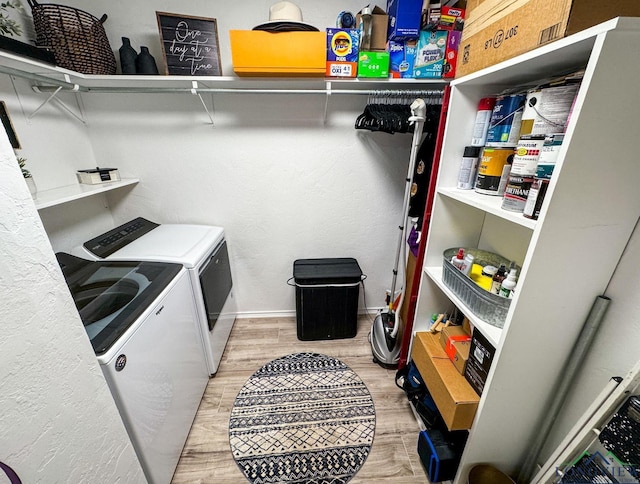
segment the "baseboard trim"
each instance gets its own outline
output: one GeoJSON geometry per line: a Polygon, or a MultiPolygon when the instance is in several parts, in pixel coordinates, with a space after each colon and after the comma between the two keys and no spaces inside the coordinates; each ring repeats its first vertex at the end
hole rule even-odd
{"type": "MultiPolygon", "coordinates": [[[[296,318],[296,310],[287,310],[285,311],[241,311],[237,313],[236,317],[240,319],[277,318],[296,318]]],[[[375,316],[381,308],[369,308],[365,310],[359,310],[358,314],[361,315],[375,316]]]]}

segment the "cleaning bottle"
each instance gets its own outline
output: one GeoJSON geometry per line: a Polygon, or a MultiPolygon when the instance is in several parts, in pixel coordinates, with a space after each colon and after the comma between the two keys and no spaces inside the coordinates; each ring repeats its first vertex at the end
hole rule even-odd
{"type": "Polygon", "coordinates": [[[506,279],[502,283],[499,292],[500,297],[510,298],[512,292],[516,285],[516,279],[517,271],[515,268],[511,268],[509,273],[506,279]]]}
{"type": "Polygon", "coordinates": [[[499,295],[500,288],[506,276],[507,269],[505,264],[501,264],[498,270],[493,277],[493,279],[490,292],[493,294],[499,295]]]}
{"type": "Polygon", "coordinates": [[[473,255],[468,253],[467,253],[464,258],[463,264],[462,265],[461,270],[465,275],[469,276],[475,259],[473,255]]]}
{"type": "Polygon", "coordinates": [[[463,270],[464,261],[465,257],[463,248],[459,248],[457,255],[452,258],[451,262],[454,267],[459,270],[463,270]]]}

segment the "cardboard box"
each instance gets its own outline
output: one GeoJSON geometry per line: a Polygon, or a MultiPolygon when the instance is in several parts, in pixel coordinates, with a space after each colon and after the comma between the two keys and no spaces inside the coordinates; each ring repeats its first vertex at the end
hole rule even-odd
{"type": "Polygon", "coordinates": [[[466,366],[464,376],[469,383],[479,395],[481,395],[492,363],[495,355],[495,349],[491,343],[475,328],[472,336],[469,357],[466,366]]]}
{"type": "Polygon", "coordinates": [[[465,330],[463,326],[447,326],[440,332],[440,342],[447,355],[461,375],[464,375],[465,367],[469,356],[471,337],[465,330]]]}
{"type": "Polygon", "coordinates": [[[440,3],[434,4],[429,3],[427,8],[425,9],[423,3],[423,7],[421,19],[420,30],[430,31],[437,30],[440,22],[441,10],[440,3]]]}
{"type": "Polygon", "coordinates": [[[465,9],[451,6],[442,6],[440,13],[440,18],[438,24],[438,30],[462,31],[464,26],[465,9]]]}
{"type": "Polygon", "coordinates": [[[471,335],[473,331],[473,328],[469,319],[465,316],[462,323],[462,326],[464,330],[467,334],[471,335]]]}
{"type": "Polygon", "coordinates": [[[418,38],[420,34],[420,27],[421,21],[423,0],[387,0],[387,11],[389,18],[387,37],[390,40],[399,40],[411,38],[418,38]]]}
{"type": "Polygon", "coordinates": [[[640,16],[640,1],[614,0],[605,3],[600,0],[559,0],[552,2],[544,0],[484,0],[468,6],[458,60],[456,77],[463,76],[513,57],[545,44],[618,16],[640,16]]]}
{"type": "Polygon", "coordinates": [[[284,32],[274,33],[262,31],[244,30],[229,30],[233,67],[235,74],[242,76],[324,77],[326,69],[326,32],[284,32]]]}
{"type": "Polygon", "coordinates": [[[462,35],[461,31],[452,30],[448,32],[446,48],[445,49],[445,55],[443,63],[443,69],[442,78],[455,78],[459,46],[462,35]]]}
{"type": "Polygon", "coordinates": [[[414,65],[414,78],[441,78],[443,69],[447,38],[448,31],[421,31],[418,44],[418,48],[414,65]]]}
{"type": "Polygon", "coordinates": [[[328,28],[326,31],[326,70],[325,75],[328,77],[356,77],[359,51],[359,38],[360,34],[358,30],[352,29],[328,28]]]}
{"type": "Polygon", "coordinates": [[[412,350],[412,358],[449,430],[463,430],[471,428],[479,402],[479,397],[474,390],[454,366],[446,354],[439,341],[440,335],[426,332],[417,332],[414,339],[412,350]]]}
{"type": "Polygon", "coordinates": [[[408,39],[407,40],[395,41],[391,40],[388,44],[388,49],[390,57],[390,74],[392,78],[413,78],[413,73],[416,53],[417,51],[417,39],[408,39]]]}
{"type": "MultiPolygon", "coordinates": [[[[371,51],[386,51],[387,33],[389,18],[385,11],[377,6],[372,9],[372,26],[371,41],[369,49],[371,51]]],[[[356,28],[360,29],[361,16],[362,10],[356,16],[356,28]]]]}
{"type": "Polygon", "coordinates": [[[358,63],[358,77],[367,78],[389,78],[389,52],[360,52],[358,63]]]}

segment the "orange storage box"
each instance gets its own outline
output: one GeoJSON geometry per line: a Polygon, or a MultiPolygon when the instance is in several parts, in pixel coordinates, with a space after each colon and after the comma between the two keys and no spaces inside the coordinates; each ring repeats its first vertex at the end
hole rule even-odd
{"type": "Polygon", "coordinates": [[[235,73],[240,76],[324,77],[326,66],[326,32],[280,32],[274,33],[262,31],[244,30],[229,30],[230,36],[233,68],[235,73]]]}

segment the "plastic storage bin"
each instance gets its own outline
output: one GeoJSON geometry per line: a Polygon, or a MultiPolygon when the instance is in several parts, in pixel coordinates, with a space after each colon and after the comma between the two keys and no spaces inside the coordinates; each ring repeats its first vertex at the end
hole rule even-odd
{"type": "Polygon", "coordinates": [[[468,435],[467,431],[460,431],[450,432],[446,430],[432,429],[420,431],[419,435],[417,449],[421,462],[427,474],[429,481],[433,483],[454,479],[459,465],[460,460],[468,435]]]}
{"type": "Polygon", "coordinates": [[[296,290],[296,311],[297,333],[298,339],[303,341],[351,338],[357,334],[357,316],[359,292],[359,288],[362,278],[362,272],[356,260],[352,258],[335,258],[333,259],[302,259],[294,261],[293,270],[293,277],[296,290]]]}
{"type": "MultiPolygon", "coordinates": [[[[446,249],[443,255],[443,283],[455,293],[461,300],[477,317],[494,326],[502,328],[504,324],[511,300],[488,292],[479,286],[467,276],[453,266],[451,262],[452,257],[456,255],[459,247],[446,249]]],[[[472,254],[475,258],[474,263],[482,265],[492,265],[498,268],[502,263],[509,269],[510,261],[496,254],[481,250],[464,248],[465,254],[472,254]]],[[[519,275],[520,267],[516,266],[519,275]]]]}

